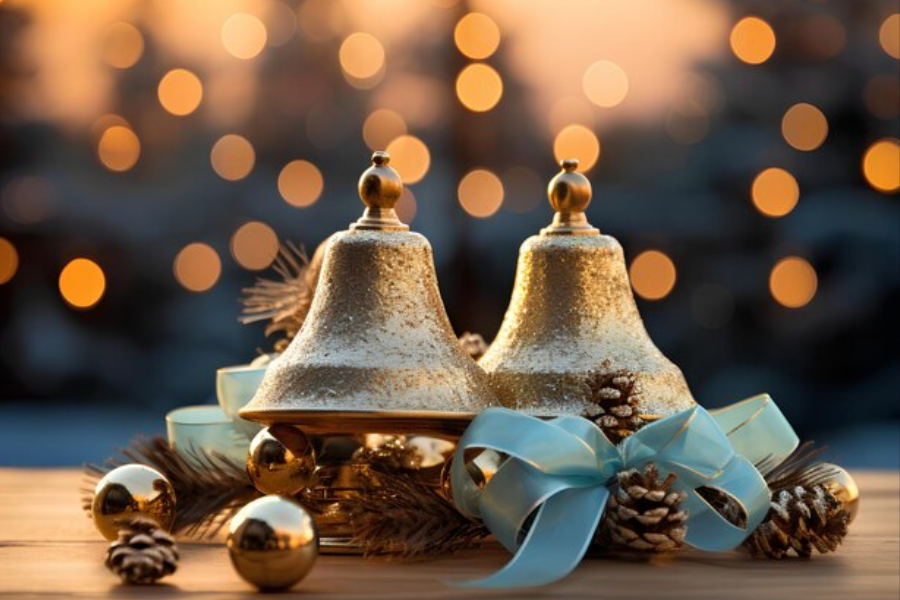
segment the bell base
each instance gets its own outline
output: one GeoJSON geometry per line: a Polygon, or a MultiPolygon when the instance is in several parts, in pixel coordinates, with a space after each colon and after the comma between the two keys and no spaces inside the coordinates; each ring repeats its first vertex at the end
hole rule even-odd
{"type": "Polygon", "coordinates": [[[463,433],[477,413],[437,411],[380,411],[376,410],[306,409],[284,409],[244,410],[239,413],[242,418],[266,425],[279,424],[295,425],[308,434],[364,434],[369,433],[419,435],[445,439],[456,441],[463,433]]]}

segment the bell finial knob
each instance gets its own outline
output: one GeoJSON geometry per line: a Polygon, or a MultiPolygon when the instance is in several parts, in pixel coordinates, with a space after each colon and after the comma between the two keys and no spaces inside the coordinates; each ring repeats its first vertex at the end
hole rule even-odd
{"type": "Polygon", "coordinates": [[[600,231],[589,224],[584,213],[591,201],[592,195],[592,190],[590,182],[585,176],[576,170],[579,164],[578,159],[564,159],[559,162],[561,171],[551,179],[547,189],[548,197],[551,205],[556,213],[552,225],[542,230],[542,235],[597,235],[600,231]]]}
{"type": "Polygon", "coordinates": [[[371,158],[372,165],[364,171],[359,180],[358,187],[359,196],[366,207],[364,214],[357,222],[351,225],[351,230],[402,231],[407,231],[409,227],[400,221],[395,211],[395,207],[402,193],[403,187],[402,179],[395,169],[389,166],[390,160],[390,154],[384,151],[375,151],[371,158]]]}

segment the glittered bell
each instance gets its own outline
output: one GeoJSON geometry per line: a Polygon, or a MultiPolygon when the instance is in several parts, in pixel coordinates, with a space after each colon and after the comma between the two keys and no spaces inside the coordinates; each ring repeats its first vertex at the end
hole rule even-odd
{"type": "Polygon", "coordinates": [[[695,404],[681,371],[661,353],[648,336],[633,298],[622,249],[616,239],[601,233],[589,224],[584,213],[592,197],[589,180],[577,171],[577,160],[561,161],[562,171],[553,178],[548,187],[549,201],[556,212],[553,223],[521,246],[513,295],[497,337],[479,364],[488,374],[491,386],[503,405],[538,415],[574,414],[590,417],[605,428],[625,434],[650,420],[686,409],[695,404]]]}
{"type": "Polygon", "coordinates": [[[241,412],[241,417],[266,424],[283,423],[299,425],[305,432],[333,434],[370,432],[451,435],[460,433],[474,414],[497,402],[481,369],[462,351],[450,325],[437,284],[431,248],[427,240],[400,222],[394,209],[403,189],[400,177],[390,166],[388,153],[376,152],[359,182],[359,194],[366,208],[363,216],[346,231],[335,234],[328,245],[315,297],[304,325],[284,353],[272,362],[254,398],[241,412]]]}

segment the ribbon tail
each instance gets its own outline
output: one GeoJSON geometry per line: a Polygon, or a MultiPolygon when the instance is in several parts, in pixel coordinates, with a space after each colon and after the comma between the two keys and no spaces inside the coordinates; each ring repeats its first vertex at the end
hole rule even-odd
{"type": "Polygon", "coordinates": [[[565,577],[577,567],[587,550],[605,508],[609,493],[608,489],[602,486],[565,490],[548,499],[538,510],[534,521],[525,539],[512,559],[501,570],[486,578],[459,582],[449,581],[449,585],[464,588],[490,588],[527,587],[544,585],[565,577]]]}

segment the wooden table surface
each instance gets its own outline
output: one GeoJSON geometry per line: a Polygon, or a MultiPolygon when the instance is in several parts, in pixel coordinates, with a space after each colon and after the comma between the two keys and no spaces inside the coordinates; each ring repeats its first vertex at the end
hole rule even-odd
{"type": "MultiPolygon", "coordinates": [[[[441,580],[477,577],[501,567],[508,556],[501,548],[491,548],[430,562],[396,563],[341,556],[322,556],[312,573],[289,594],[311,600],[320,598],[349,599],[498,598],[687,599],[751,598],[757,600],[900,599],[900,473],[856,473],[862,492],[861,511],[839,553],[806,560],[755,560],[739,552],[708,554],[688,549],[669,559],[587,559],[568,579],[543,588],[499,591],[463,590],[447,586],[441,580]]],[[[124,586],[102,566],[106,546],[80,509],[80,471],[0,469],[0,597],[45,598],[57,596],[152,598],[170,597],[217,598],[248,597],[254,591],[233,572],[223,544],[180,542],[182,557],[177,573],[164,580],[167,584],[148,587],[124,586]]]]}

